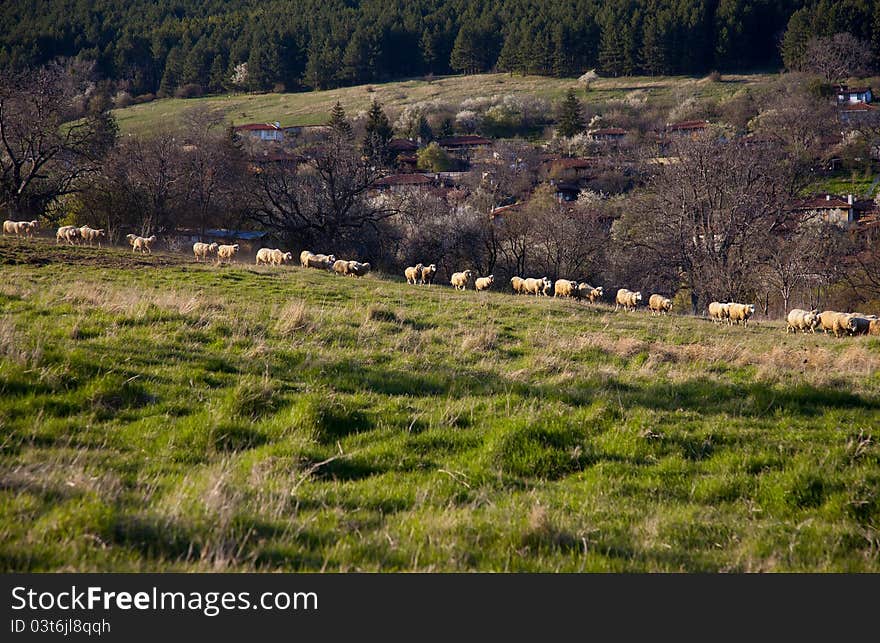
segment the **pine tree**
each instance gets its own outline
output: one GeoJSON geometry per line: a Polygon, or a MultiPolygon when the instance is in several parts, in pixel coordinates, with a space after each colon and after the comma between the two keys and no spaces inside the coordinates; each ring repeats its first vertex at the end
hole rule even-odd
{"type": "Polygon", "coordinates": [[[422,144],[425,145],[433,141],[434,137],[433,131],[424,115],[419,117],[418,128],[418,136],[422,144]]]}
{"type": "Polygon", "coordinates": [[[665,74],[668,70],[668,64],[664,36],[657,17],[648,15],[643,24],[642,46],[639,55],[642,69],[651,76],[665,74]]]}
{"type": "Polygon", "coordinates": [[[454,43],[450,58],[450,65],[452,69],[467,74],[474,74],[482,71],[482,58],[481,45],[479,35],[475,29],[466,23],[460,29],[454,43]]]}
{"type": "Polygon", "coordinates": [[[420,47],[422,58],[425,68],[429,72],[433,72],[435,63],[437,62],[437,52],[435,43],[435,39],[432,33],[426,28],[423,31],[420,41],[420,47]]]}
{"type": "Polygon", "coordinates": [[[454,131],[453,122],[450,117],[445,117],[441,123],[439,131],[437,135],[439,139],[448,138],[454,136],[454,131]]]}
{"type": "Polygon", "coordinates": [[[183,62],[183,54],[179,46],[175,46],[169,52],[165,64],[165,70],[163,74],[159,89],[159,94],[165,96],[170,96],[179,85],[182,72],[183,62]]]}
{"type": "Polygon", "coordinates": [[[571,137],[583,131],[585,127],[580,105],[573,88],[570,88],[567,92],[561,107],[559,122],[557,128],[559,135],[565,137],[571,137]]]}
{"type": "Polygon", "coordinates": [[[218,53],[214,55],[210,68],[208,84],[208,90],[213,93],[220,93],[225,89],[227,80],[226,75],[226,67],[222,55],[218,53]]]}
{"type": "Polygon", "coordinates": [[[338,137],[345,139],[351,139],[352,135],[352,127],[347,118],[344,110],[341,104],[337,101],[331,111],[331,117],[327,124],[338,137]]]}
{"type": "Polygon", "coordinates": [[[390,158],[388,146],[393,134],[393,129],[389,120],[378,101],[374,99],[368,112],[363,145],[363,152],[365,156],[380,164],[385,165],[390,162],[390,158]]]}

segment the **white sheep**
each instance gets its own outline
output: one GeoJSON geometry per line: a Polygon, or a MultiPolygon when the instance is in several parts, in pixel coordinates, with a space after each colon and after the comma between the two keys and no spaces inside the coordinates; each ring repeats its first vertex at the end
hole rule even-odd
{"type": "Polygon", "coordinates": [[[79,230],[76,226],[66,225],[58,228],[56,234],[56,245],[61,241],[65,242],[69,245],[74,245],[74,243],[79,234],[79,230]]]}
{"type": "Polygon", "coordinates": [[[219,245],[214,242],[211,243],[197,242],[193,244],[193,251],[196,261],[200,261],[202,259],[206,259],[212,255],[216,255],[219,245]]]}
{"type": "Polygon", "coordinates": [[[554,285],[554,297],[566,297],[577,298],[580,292],[578,288],[578,283],[575,281],[564,279],[557,279],[554,285]]]}
{"type": "Polygon", "coordinates": [[[360,278],[369,273],[371,269],[371,264],[367,262],[363,263],[356,261],[348,261],[348,275],[360,278]]]}
{"type": "Polygon", "coordinates": [[[262,264],[278,266],[282,265],[286,262],[292,261],[293,255],[289,252],[285,253],[279,249],[261,248],[256,252],[256,264],[258,265],[262,264]]]}
{"type": "Polygon", "coordinates": [[[404,272],[408,284],[413,285],[417,284],[422,278],[424,267],[422,263],[418,263],[414,266],[407,267],[404,272]]]}
{"type": "Polygon", "coordinates": [[[709,315],[713,322],[714,323],[724,323],[728,321],[729,317],[729,304],[714,301],[709,304],[708,309],[709,315]]]}
{"type": "Polygon", "coordinates": [[[494,275],[488,275],[490,276],[477,278],[475,281],[475,290],[480,291],[487,290],[491,288],[494,282],[494,275]]]}
{"type": "Polygon", "coordinates": [[[657,294],[652,294],[649,298],[649,308],[652,316],[656,316],[668,314],[672,308],[672,300],[661,295],[657,294]]]}
{"type": "Polygon", "coordinates": [[[96,240],[98,247],[101,247],[101,238],[105,238],[106,234],[104,229],[95,229],[86,225],[79,227],[78,232],[81,239],[88,242],[91,247],[96,240]]]}
{"type": "Polygon", "coordinates": [[[133,240],[129,239],[132,246],[132,252],[139,251],[146,254],[151,254],[151,247],[156,242],[157,238],[154,234],[148,237],[135,236],[133,240]]]}
{"type": "Polygon", "coordinates": [[[451,274],[450,282],[452,286],[459,290],[466,290],[473,280],[473,272],[469,269],[464,271],[458,272],[451,274]]]}
{"type": "Polygon", "coordinates": [[[217,251],[218,264],[223,262],[224,260],[231,261],[237,253],[239,249],[239,244],[233,244],[229,245],[219,245],[217,251]]]}
{"type": "Polygon", "coordinates": [[[33,233],[38,227],[38,220],[24,221],[18,221],[6,220],[3,224],[3,234],[12,234],[18,236],[22,236],[31,237],[33,233]]]}
{"type": "Polygon", "coordinates": [[[632,291],[622,288],[617,291],[615,311],[617,311],[621,306],[628,311],[632,311],[636,309],[638,305],[638,302],[642,300],[642,295],[640,291],[632,291]]]}
{"type": "Polygon", "coordinates": [[[750,318],[755,312],[756,308],[754,304],[745,304],[730,302],[728,310],[728,314],[727,316],[730,324],[736,323],[738,325],[741,321],[744,326],[746,326],[750,318]]]}
{"type": "Polygon", "coordinates": [[[301,266],[329,270],[333,270],[333,265],[337,259],[334,255],[314,254],[307,250],[301,251],[300,258],[301,266]]]}
{"type": "Polygon", "coordinates": [[[787,322],[786,333],[800,331],[804,333],[808,332],[815,333],[815,328],[820,325],[818,310],[814,310],[792,309],[787,316],[787,322]]]}
{"type": "Polygon", "coordinates": [[[421,284],[428,285],[432,285],[437,269],[435,264],[430,264],[429,266],[423,267],[421,274],[421,284]]]}

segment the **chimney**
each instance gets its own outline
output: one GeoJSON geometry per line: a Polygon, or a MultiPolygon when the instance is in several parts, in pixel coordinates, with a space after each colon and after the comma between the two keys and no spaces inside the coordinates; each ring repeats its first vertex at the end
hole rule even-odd
{"type": "Polygon", "coordinates": [[[274,123],[275,127],[280,129],[280,123],[279,121],[275,121],[274,123]]]}
{"type": "Polygon", "coordinates": [[[848,194],[848,196],[847,201],[850,206],[852,206],[854,202],[853,196],[852,194],[848,194]]]}
{"type": "Polygon", "coordinates": [[[831,197],[831,195],[830,194],[826,194],[826,201],[830,201],[831,197]]]}

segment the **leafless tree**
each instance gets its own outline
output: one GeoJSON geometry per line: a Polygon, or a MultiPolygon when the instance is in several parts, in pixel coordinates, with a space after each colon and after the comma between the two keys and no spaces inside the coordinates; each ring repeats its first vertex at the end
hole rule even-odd
{"type": "Polygon", "coordinates": [[[789,206],[799,187],[792,164],[786,163],[783,152],[774,147],[752,146],[741,140],[725,141],[710,136],[674,142],[671,152],[676,162],[650,166],[647,186],[634,201],[615,229],[615,235],[622,249],[635,261],[645,254],[649,264],[656,262],[682,275],[691,291],[694,313],[713,299],[747,298],[754,293],[755,282],[768,258],[767,236],[774,234],[792,220],[789,206]]]}
{"type": "Polygon", "coordinates": [[[853,76],[860,76],[869,72],[871,68],[871,44],[861,40],[849,33],[844,32],[829,36],[812,38],[808,41],[803,58],[803,71],[813,72],[818,74],[829,83],[842,81],[853,76]]]}
{"type": "Polygon", "coordinates": [[[73,102],[80,90],[59,65],[34,70],[4,73],[0,81],[0,207],[7,208],[11,215],[43,215],[57,198],[76,192],[82,185],[83,180],[99,168],[102,157],[114,143],[117,131],[114,119],[106,112],[90,113],[75,121],[68,122],[75,116],[73,102]]]}

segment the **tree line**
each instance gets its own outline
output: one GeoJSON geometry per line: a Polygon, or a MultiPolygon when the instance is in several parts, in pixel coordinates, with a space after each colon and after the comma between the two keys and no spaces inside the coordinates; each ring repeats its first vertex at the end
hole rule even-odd
{"type": "Polygon", "coordinates": [[[869,0],[541,0],[367,0],[348,2],[341,0],[266,0],[134,0],[124,3],[106,0],[84,3],[36,0],[28,3],[3,3],[0,7],[0,69],[38,67],[60,57],[77,57],[95,62],[100,75],[115,82],[132,95],[211,92],[322,89],[428,74],[473,73],[494,70],[568,77],[596,68],[602,75],[653,74],[701,74],[713,69],[724,71],[779,67],[781,51],[787,65],[797,68],[809,37],[846,32],[870,43],[872,57],[880,52],[880,2],[869,0]]]}

